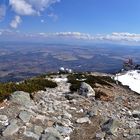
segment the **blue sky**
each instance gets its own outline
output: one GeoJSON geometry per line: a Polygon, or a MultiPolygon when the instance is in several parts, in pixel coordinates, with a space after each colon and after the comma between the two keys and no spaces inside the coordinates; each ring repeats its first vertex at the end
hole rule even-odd
{"type": "Polygon", "coordinates": [[[48,37],[52,36],[63,37],[71,37],[83,39],[87,38],[91,40],[99,39],[104,40],[108,40],[110,39],[119,41],[119,39],[125,41],[135,41],[140,42],[140,0],[0,0],[0,28],[1,34],[5,31],[14,32],[14,36],[18,32],[22,33],[26,33],[30,34],[30,36],[34,34],[43,36],[48,37]]]}

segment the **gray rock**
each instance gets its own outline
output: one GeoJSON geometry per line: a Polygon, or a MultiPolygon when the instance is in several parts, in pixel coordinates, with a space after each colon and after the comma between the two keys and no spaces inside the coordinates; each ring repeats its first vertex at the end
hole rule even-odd
{"type": "Polygon", "coordinates": [[[96,135],[96,140],[103,140],[105,136],[105,132],[97,132],[96,135]]]}
{"type": "Polygon", "coordinates": [[[88,113],[86,115],[89,117],[93,117],[98,115],[98,111],[97,108],[93,108],[92,110],[86,112],[88,113]]]}
{"type": "Polygon", "coordinates": [[[49,128],[45,129],[45,134],[42,134],[40,140],[64,140],[62,136],[60,134],[56,129],[52,127],[47,127],[49,128]]]}
{"type": "Polygon", "coordinates": [[[17,132],[19,130],[19,126],[17,124],[13,123],[7,126],[7,127],[2,133],[3,136],[10,136],[17,132]]]}
{"type": "Polygon", "coordinates": [[[90,119],[88,117],[85,117],[77,119],[77,121],[75,122],[80,123],[91,123],[90,119]]]}
{"type": "Polygon", "coordinates": [[[17,122],[17,119],[12,119],[11,121],[10,119],[10,124],[17,124],[18,120],[17,122]]]}
{"type": "Polygon", "coordinates": [[[8,124],[8,117],[5,115],[0,115],[0,125],[5,126],[9,125],[8,124]]]}
{"type": "Polygon", "coordinates": [[[34,126],[34,133],[38,135],[41,135],[42,131],[43,133],[43,128],[40,126],[34,126]]]}
{"type": "Polygon", "coordinates": [[[55,129],[61,133],[63,135],[70,135],[68,134],[72,133],[73,130],[69,127],[61,126],[57,125],[56,124],[55,129]]]}
{"type": "Polygon", "coordinates": [[[10,100],[11,102],[16,103],[29,108],[30,106],[34,106],[34,102],[30,99],[30,94],[26,92],[21,91],[17,91],[15,92],[11,95],[10,100]]]}
{"type": "Polygon", "coordinates": [[[86,97],[95,96],[95,92],[92,87],[88,84],[84,82],[82,82],[80,87],[79,94],[86,97]]]}
{"type": "Polygon", "coordinates": [[[28,123],[30,121],[31,115],[29,112],[25,111],[21,111],[19,115],[19,117],[23,122],[28,123]]]}
{"type": "Polygon", "coordinates": [[[101,127],[102,131],[105,131],[107,134],[114,135],[116,131],[119,126],[119,122],[118,121],[111,118],[112,119],[110,119],[104,123],[101,127]]]}
{"type": "Polygon", "coordinates": [[[26,137],[32,139],[37,140],[41,139],[39,138],[41,137],[36,134],[30,131],[25,131],[24,134],[26,137]]]}
{"type": "Polygon", "coordinates": [[[0,115],[0,121],[6,121],[8,118],[6,115],[0,115]]]}

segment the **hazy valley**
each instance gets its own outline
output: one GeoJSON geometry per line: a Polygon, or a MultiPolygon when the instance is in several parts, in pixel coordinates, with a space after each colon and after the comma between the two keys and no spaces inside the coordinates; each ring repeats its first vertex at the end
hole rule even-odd
{"type": "Polygon", "coordinates": [[[75,71],[94,71],[110,73],[114,73],[118,71],[122,68],[122,64],[124,60],[130,57],[136,62],[134,63],[140,63],[140,55],[139,57],[140,47],[108,44],[104,44],[82,45],[73,45],[57,44],[33,43],[29,43],[5,42],[1,42],[0,47],[0,81],[2,82],[13,81],[19,81],[24,79],[30,77],[43,73],[50,72],[57,72],[60,66],[71,68],[75,71]]]}

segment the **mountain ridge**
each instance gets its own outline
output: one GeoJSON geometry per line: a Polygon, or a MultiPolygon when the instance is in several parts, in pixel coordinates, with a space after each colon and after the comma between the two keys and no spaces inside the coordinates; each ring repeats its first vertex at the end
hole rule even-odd
{"type": "Polygon", "coordinates": [[[28,140],[47,140],[51,139],[58,140],[86,140],[109,139],[116,140],[120,139],[124,140],[129,139],[133,139],[137,140],[140,136],[139,129],[140,112],[139,107],[140,96],[128,88],[125,88],[121,85],[112,80],[110,75],[103,73],[73,73],[69,74],[56,74],[44,75],[41,77],[58,84],[53,88],[47,88],[31,93],[20,91],[16,91],[10,95],[8,100],[5,100],[2,104],[0,108],[0,128],[1,132],[0,139],[3,140],[13,140],[17,139],[28,140]],[[79,80],[82,83],[87,82],[86,84],[78,85],[78,90],[71,90],[70,87],[76,84],[79,84],[79,80]]]}

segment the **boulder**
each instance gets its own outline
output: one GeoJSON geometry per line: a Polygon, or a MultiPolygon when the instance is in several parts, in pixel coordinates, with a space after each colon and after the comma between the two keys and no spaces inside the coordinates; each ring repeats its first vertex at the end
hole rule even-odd
{"type": "Polygon", "coordinates": [[[111,118],[112,119],[107,120],[101,127],[102,131],[104,131],[108,134],[110,135],[114,135],[116,131],[119,126],[119,122],[118,121],[111,118]]]}
{"type": "Polygon", "coordinates": [[[93,88],[88,84],[84,82],[82,82],[80,87],[79,94],[86,97],[95,96],[95,92],[93,88]]]}
{"type": "Polygon", "coordinates": [[[11,124],[7,126],[7,127],[2,133],[3,136],[10,136],[17,132],[19,130],[19,126],[15,123],[11,123],[11,124]]]}
{"type": "Polygon", "coordinates": [[[30,106],[34,106],[34,102],[31,100],[30,95],[29,93],[21,91],[17,91],[15,92],[11,95],[10,100],[11,102],[16,103],[18,104],[29,108],[30,106]]]}

